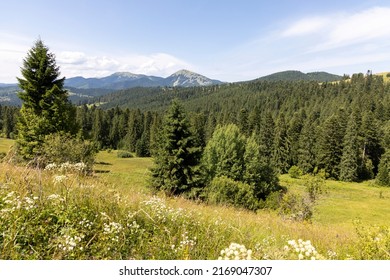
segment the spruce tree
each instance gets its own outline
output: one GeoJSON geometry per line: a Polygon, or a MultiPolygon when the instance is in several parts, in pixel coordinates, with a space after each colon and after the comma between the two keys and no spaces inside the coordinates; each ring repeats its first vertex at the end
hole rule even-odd
{"type": "Polygon", "coordinates": [[[18,130],[17,141],[19,153],[26,159],[31,159],[39,155],[42,144],[46,135],[58,132],[66,132],[75,133],[77,129],[74,122],[75,110],[68,100],[68,95],[67,91],[63,89],[64,78],[59,78],[60,75],[59,68],[56,64],[54,53],[49,52],[49,48],[39,39],[29,51],[27,56],[24,60],[21,69],[22,78],[18,78],[18,84],[21,90],[18,94],[23,103],[18,121],[18,130]]]}
{"type": "Polygon", "coordinates": [[[322,127],[322,130],[320,134],[319,140],[318,155],[317,154],[318,164],[319,168],[323,168],[329,176],[335,179],[338,179],[340,174],[339,169],[340,164],[343,151],[343,144],[344,134],[340,118],[339,116],[334,114],[325,121],[322,127]]]}
{"type": "Polygon", "coordinates": [[[305,174],[313,172],[316,165],[316,153],[315,149],[316,145],[316,116],[312,115],[305,121],[299,137],[298,154],[298,166],[305,174]]]}
{"type": "Polygon", "coordinates": [[[287,173],[289,167],[289,140],[287,134],[287,126],[285,120],[284,114],[282,112],[278,118],[275,127],[275,131],[273,147],[273,160],[276,168],[279,173],[283,174],[287,173]]]}
{"type": "Polygon", "coordinates": [[[152,170],[152,186],[159,190],[162,190],[171,195],[178,195],[189,191],[193,188],[198,186],[199,174],[199,162],[201,153],[201,149],[195,145],[195,140],[193,136],[184,109],[175,99],[164,117],[162,130],[159,139],[157,151],[155,155],[155,166],[152,170]]]}
{"type": "Polygon", "coordinates": [[[358,178],[359,156],[358,130],[358,128],[356,121],[356,116],[353,114],[351,114],[348,123],[346,132],[343,143],[343,152],[340,165],[340,180],[350,182],[356,181],[358,178]]]}

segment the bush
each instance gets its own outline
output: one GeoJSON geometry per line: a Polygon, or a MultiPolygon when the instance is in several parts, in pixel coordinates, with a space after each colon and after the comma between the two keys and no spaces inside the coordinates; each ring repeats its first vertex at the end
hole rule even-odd
{"type": "Polygon", "coordinates": [[[325,180],[320,176],[319,175],[315,176],[312,176],[309,175],[305,176],[305,182],[306,190],[310,200],[314,203],[319,197],[320,195],[324,193],[325,180]]]}
{"type": "Polygon", "coordinates": [[[96,146],[92,142],[80,139],[67,134],[55,133],[57,134],[51,134],[45,137],[44,143],[41,152],[41,158],[39,163],[44,166],[48,165],[49,163],[54,164],[60,165],[64,163],[69,163],[73,164],[78,163],[84,163],[89,171],[92,169],[97,151],[96,146]]]}
{"type": "Polygon", "coordinates": [[[386,226],[364,226],[359,222],[355,222],[356,229],[359,239],[357,248],[359,248],[360,259],[369,260],[388,260],[390,256],[390,227],[386,226]]]}
{"type": "Polygon", "coordinates": [[[131,152],[127,151],[118,151],[117,153],[117,157],[120,158],[132,158],[133,156],[131,152]]]}
{"type": "Polygon", "coordinates": [[[292,193],[288,193],[283,196],[280,206],[279,214],[285,218],[297,221],[306,221],[310,220],[313,214],[313,205],[310,200],[298,194],[292,193]]]}
{"type": "Polygon", "coordinates": [[[293,166],[289,169],[288,174],[289,174],[291,178],[300,178],[303,174],[302,170],[298,167],[294,165],[295,166],[293,166]]]}
{"type": "Polygon", "coordinates": [[[241,207],[251,210],[255,210],[259,208],[259,201],[255,198],[254,190],[252,186],[242,182],[235,181],[225,176],[224,176],[214,178],[206,190],[206,200],[210,203],[232,205],[232,206],[241,207]]]}

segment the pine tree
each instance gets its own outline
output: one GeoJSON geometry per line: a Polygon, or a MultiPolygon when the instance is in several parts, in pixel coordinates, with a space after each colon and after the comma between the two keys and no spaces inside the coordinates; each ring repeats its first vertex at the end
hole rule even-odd
{"type": "Polygon", "coordinates": [[[343,151],[343,145],[344,133],[341,120],[338,115],[333,115],[327,119],[323,125],[322,130],[320,134],[319,143],[318,156],[317,154],[319,168],[323,168],[329,176],[335,179],[338,179],[340,174],[339,169],[340,164],[343,151]]]}
{"type": "Polygon", "coordinates": [[[18,123],[18,131],[17,140],[19,153],[26,159],[31,159],[39,155],[42,144],[46,135],[58,132],[65,132],[76,133],[77,129],[74,122],[75,110],[68,100],[68,95],[67,91],[63,89],[64,78],[59,78],[60,75],[59,68],[56,63],[54,54],[49,52],[48,47],[39,39],[28,53],[27,57],[24,59],[21,71],[23,78],[17,78],[19,86],[22,90],[17,94],[23,102],[18,123]]]}
{"type": "Polygon", "coordinates": [[[313,172],[316,165],[316,126],[317,114],[313,113],[304,123],[299,137],[298,154],[298,166],[305,174],[313,172]]]}
{"type": "Polygon", "coordinates": [[[383,150],[380,141],[379,129],[377,121],[376,121],[372,112],[368,111],[363,114],[361,131],[363,140],[362,143],[362,154],[361,152],[362,163],[361,167],[363,175],[362,179],[372,179],[374,175],[378,172],[378,167],[383,150]]]}
{"type": "Polygon", "coordinates": [[[388,186],[390,187],[390,149],[389,149],[382,155],[380,163],[378,169],[378,173],[376,179],[376,181],[379,185],[388,186]]]}
{"type": "Polygon", "coordinates": [[[305,117],[305,113],[302,109],[301,111],[294,114],[290,122],[290,124],[287,132],[290,145],[290,166],[296,165],[298,164],[298,160],[299,140],[305,117]]]}
{"type": "Polygon", "coordinates": [[[199,163],[201,152],[200,148],[195,145],[194,135],[193,137],[184,109],[175,99],[164,117],[163,125],[158,146],[157,152],[155,156],[155,166],[152,170],[152,186],[159,190],[162,190],[171,195],[177,195],[183,193],[188,192],[193,188],[197,187],[199,176],[199,163]]]}
{"type": "Polygon", "coordinates": [[[248,184],[252,186],[254,190],[254,194],[257,199],[265,199],[268,194],[272,191],[276,190],[278,186],[278,180],[275,168],[269,164],[269,159],[262,157],[261,154],[260,147],[257,143],[253,134],[252,136],[247,139],[245,147],[245,151],[243,156],[244,164],[244,170],[243,181],[248,184]]]}
{"type": "Polygon", "coordinates": [[[259,144],[261,152],[262,157],[267,158],[268,162],[272,162],[272,154],[274,142],[274,136],[275,124],[271,113],[269,112],[268,111],[262,119],[259,136],[259,144]]]}
{"type": "Polygon", "coordinates": [[[358,178],[359,156],[358,128],[355,115],[351,113],[348,123],[346,132],[343,143],[343,152],[340,165],[340,180],[350,182],[356,181],[358,178]]]}
{"type": "Polygon", "coordinates": [[[284,114],[282,112],[279,116],[275,126],[275,131],[273,147],[273,159],[275,166],[279,173],[283,174],[288,172],[289,166],[289,140],[287,136],[287,126],[285,120],[284,114]]]}

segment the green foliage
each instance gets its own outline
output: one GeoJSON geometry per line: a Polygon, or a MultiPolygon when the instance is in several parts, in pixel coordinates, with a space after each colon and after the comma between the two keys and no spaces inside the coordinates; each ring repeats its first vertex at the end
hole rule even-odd
{"type": "Polygon", "coordinates": [[[233,206],[246,208],[250,210],[255,210],[259,208],[258,200],[255,195],[253,186],[242,182],[235,181],[225,176],[215,177],[206,189],[206,201],[210,203],[226,205],[231,205],[233,206]]]}
{"type": "Polygon", "coordinates": [[[117,157],[120,158],[132,158],[133,156],[133,154],[131,152],[127,151],[126,151],[121,150],[117,152],[117,157]]]}
{"type": "Polygon", "coordinates": [[[295,166],[293,166],[289,169],[288,174],[289,174],[291,178],[300,178],[303,174],[302,170],[297,166],[293,165],[295,166]]]}
{"type": "Polygon", "coordinates": [[[343,152],[340,164],[340,180],[345,181],[351,182],[357,180],[359,175],[358,173],[359,169],[359,150],[358,127],[356,121],[356,116],[352,113],[348,122],[346,133],[344,137],[343,148],[343,152]]]}
{"type": "Polygon", "coordinates": [[[196,142],[191,130],[184,110],[178,102],[174,101],[165,116],[156,154],[155,159],[155,166],[152,170],[152,186],[158,190],[162,190],[171,195],[176,195],[188,192],[193,188],[198,186],[199,182],[199,163],[201,152],[200,147],[196,146],[196,142]]]}
{"type": "Polygon", "coordinates": [[[357,246],[360,255],[360,259],[365,260],[388,260],[390,257],[390,227],[386,226],[364,226],[360,221],[355,223],[357,233],[359,237],[359,240],[357,246]]]}
{"type": "Polygon", "coordinates": [[[320,168],[324,168],[326,172],[331,178],[338,179],[340,174],[340,170],[339,170],[343,149],[344,128],[343,123],[343,117],[339,114],[334,114],[326,120],[323,126],[321,134],[319,140],[319,152],[318,156],[319,164],[320,168]]]}
{"type": "Polygon", "coordinates": [[[387,150],[382,156],[379,166],[378,175],[377,173],[376,182],[380,185],[385,186],[389,186],[390,188],[390,150],[387,150]]]}
{"type": "Polygon", "coordinates": [[[216,129],[212,137],[207,144],[203,154],[202,165],[205,171],[206,182],[212,182],[214,178],[223,177],[250,185],[253,189],[253,193],[257,200],[261,199],[265,199],[268,194],[278,188],[278,182],[275,170],[267,158],[263,155],[261,146],[258,144],[254,135],[247,139],[241,133],[238,127],[233,124],[221,126],[216,129]]]}
{"type": "Polygon", "coordinates": [[[73,120],[75,112],[74,108],[68,100],[68,95],[67,91],[63,89],[64,78],[58,79],[60,74],[59,68],[56,64],[54,54],[50,53],[48,47],[44,45],[42,41],[38,40],[25,58],[21,70],[23,78],[18,78],[19,86],[22,90],[18,93],[19,97],[23,102],[18,125],[18,137],[17,137],[19,152],[25,159],[32,159],[39,155],[39,148],[42,144],[46,135],[58,132],[65,132],[76,133],[76,128],[73,120]]]}
{"type": "Polygon", "coordinates": [[[290,192],[287,192],[283,197],[280,204],[279,213],[282,217],[296,221],[307,221],[311,219],[313,214],[313,206],[310,200],[303,196],[302,195],[290,192]]]}
{"type": "Polygon", "coordinates": [[[97,150],[95,144],[87,140],[83,140],[69,134],[59,133],[54,133],[46,136],[40,153],[41,155],[40,161],[46,165],[50,163],[60,164],[68,162],[69,163],[84,163],[87,167],[88,170],[92,170],[92,167],[94,163],[97,150]]]}
{"type": "Polygon", "coordinates": [[[244,160],[243,156],[245,151],[245,147],[246,141],[244,136],[240,132],[239,128],[233,124],[228,124],[230,125],[217,127],[207,145],[203,154],[202,163],[206,172],[207,181],[210,182],[214,177],[226,176],[234,180],[239,181],[243,179],[244,169],[244,160]]]}
{"type": "Polygon", "coordinates": [[[325,192],[324,188],[325,186],[325,179],[319,175],[314,176],[307,175],[304,179],[305,181],[306,191],[308,195],[311,202],[314,203],[319,197],[319,196],[325,192]]]}

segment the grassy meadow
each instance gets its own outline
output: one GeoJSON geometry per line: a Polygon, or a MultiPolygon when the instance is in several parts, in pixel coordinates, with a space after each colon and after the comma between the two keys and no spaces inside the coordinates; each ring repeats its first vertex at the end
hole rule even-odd
{"type": "MultiPolygon", "coordinates": [[[[150,158],[117,158],[117,151],[102,151],[97,156],[93,175],[89,176],[61,170],[37,170],[2,162],[0,168],[0,259],[216,259],[220,258],[263,259],[390,259],[390,188],[376,186],[373,181],[358,183],[349,183],[327,180],[324,191],[316,202],[311,221],[299,222],[286,219],[279,215],[277,210],[261,210],[256,213],[231,207],[212,205],[180,198],[169,198],[148,188],[149,168],[154,164],[150,158]],[[310,240],[310,246],[304,241],[310,240]]],[[[294,179],[287,175],[282,175],[279,182],[291,192],[305,193],[305,179],[294,179]]],[[[13,141],[0,138],[0,152],[7,152],[13,141]]]]}

